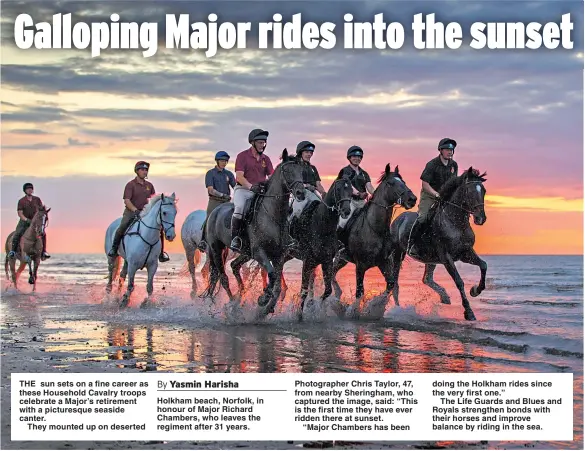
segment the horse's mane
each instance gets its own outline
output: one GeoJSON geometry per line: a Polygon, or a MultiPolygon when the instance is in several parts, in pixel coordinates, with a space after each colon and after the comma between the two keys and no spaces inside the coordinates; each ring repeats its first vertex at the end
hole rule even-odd
{"type": "Polygon", "coordinates": [[[163,193],[159,193],[154,195],[150,198],[148,203],[143,209],[141,213],[141,217],[145,217],[150,211],[156,203],[160,200],[163,193]]]}
{"type": "Polygon", "coordinates": [[[439,190],[439,194],[443,200],[448,200],[452,197],[454,193],[463,183],[476,181],[481,182],[486,182],[485,176],[487,173],[480,174],[478,170],[473,169],[471,166],[467,171],[463,172],[460,176],[454,177],[448,180],[443,187],[439,190]]]}

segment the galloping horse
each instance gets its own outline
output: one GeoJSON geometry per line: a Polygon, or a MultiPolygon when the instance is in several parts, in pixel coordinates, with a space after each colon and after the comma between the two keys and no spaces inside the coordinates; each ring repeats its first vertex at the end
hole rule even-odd
{"type": "MultiPolygon", "coordinates": [[[[175,228],[176,207],[175,192],[170,196],[159,194],[152,197],[149,202],[140,213],[140,219],[131,224],[124,235],[118,251],[118,257],[108,258],[108,281],[106,292],[111,292],[114,267],[119,265],[119,257],[125,259],[123,271],[128,273],[128,286],[119,307],[127,307],[131,294],[134,289],[134,280],[137,270],[147,268],[148,275],[147,286],[147,296],[140,307],[147,306],[153,292],[153,279],[158,267],[158,258],[161,249],[160,234],[162,229],[167,240],[172,242],[176,235],[175,228]]],[[[114,235],[122,218],[118,218],[107,228],[105,240],[105,248],[106,254],[111,248],[114,235]]]]}
{"type": "MultiPolygon", "coordinates": [[[[451,178],[440,190],[440,201],[434,205],[435,211],[424,232],[416,243],[417,255],[408,254],[414,259],[425,264],[423,282],[438,293],[443,304],[451,304],[446,290],[433,280],[433,274],[437,264],[442,264],[453,279],[461,295],[465,320],[476,320],[475,316],[465,294],[464,283],[455,266],[455,262],[459,261],[478,266],[481,272],[480,284],[471,288],[470,295],[476,298],[485,288],[487,265],[474,251],[475,235],[469,223],[469,216],[473,215],[475,225],[482,226],[487,220],[484,208],[484,199],[486,191],[483,185],[486,173],[482,175],[471,167],[460,176],[451,178]]],[[[399,289],[398,280],[401,264],[410,245],[410,233],[417,217],[415,212],[405,212],[396,218],[390,229],[393,249],[392,256],[395,283],[393,295],[397,305],[399,289]]]]}
{"type": "Polygon", "coordinates": [[[351,212],[350,208],[352,189],[351,181],[344,177],[333,182],[323,201],[310,204],[294,224],[292,232],[293,237],[299,242],[299,249],[286,259],[287,261],[295,257],[303,262],[302,273],[300,309],[297,314],[298,319],[302,320],[303,310],[308,293],[309,283],[314,280],[314,272],[317,266],[321,264],[324,284],[324,290],[321,301],[329,297],[332,293],[333,264],[337,249],[337,243],[336,230],[340,217],[347,218],[351,212]]]}
{"type": "MultiPolygon", "coordinates": [[[[386,290],[384,294],[388,296],[394,285],[389,257],[391,249],[389,238],[389,225],[395,203],[409,209],[416,204],[417,198],[406,184],[400,174],[397,166],[392,173],[390,169],[390,164],[387,164],[372,198],[361,211],[353,212],[358,215],[352,224],[352,218],[347,224],[347,245],[342,255],[338,255],[334,264],[334,275],[349,262],[356,264],[356,297],[349,316],[355,318],[359,317],[359,306],[363,300],[364,290],[364,275],[369,268],[378,267],[386,280],[386,290]]],[[[334,276],[333,284],[336,296],[340,298],[342,291],[334,276]]]]}
{"type": "MultiPolygon", "coordinates": [[[[23,235],[21,239],[19,248],[14,259],[10,259],[7,255],[5,259],[5,269],[6,277],[9,281],[8,267],[10,267],[11,280],[17,290],[17,281],[27,263],[29,267],[29,284],[33,285],[32,292],[36,291],[37,274],[41,259],[42,247],[42,240],[48,221],[48,214],[51,208],[46,209],[44,205],[37,210],[33,217],[30,225],[23,235]],[[18,270],[14,269],[17,259],[21,262],[18,270]],[[31,268],[31,263],[34,263],[34,269],[31,268]]],[[[13,232],[6,238],[5,249],[7,254],[12,250],[12,240],[15,232],[13,232]]]]}
{"type": "MultiPolygon", "coordinates": [[[[284,264],[285,238],[289,197],[291,193],[300,201],[304,200],[304,188],[302,174],[302,169],[295,157],[289,157],[285,148],[281,156],[282,161],[275,169],[266,186],[266,192],[255,196],[246,222],[242,253],[256,260],[268,274],[269,282],[263,293],[258,299],[258,305],[263,308],[263,315],[274,312],[274,306],[280,294],[282,272],[284,264]]],[[[234,208],[233,203],[223,203],[213,210],[206,225],[206,235],[211,263],[211,274],[209,287],[206,291],[207,295],[212,295],[219,280],[228,294],[230,301],[234,300],[224,266],[223,251],[231,242],[231,218],[234,208]]]]}

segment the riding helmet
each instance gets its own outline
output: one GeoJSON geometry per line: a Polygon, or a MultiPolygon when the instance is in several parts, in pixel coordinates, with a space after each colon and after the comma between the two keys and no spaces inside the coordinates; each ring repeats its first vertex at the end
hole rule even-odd
{"type": "Polygon", "coordinates": [[[439,142],[438,149],[439,151],[443,149],[452,149],[453,151],[454,152],[457,145],[456,141],[450,138],[444,138],[439,142]]]}
{"type": "Polygon", "coordinates": [[[299,156],[301,155],[303,151],[314,151],[316,146],[312,143],[308,141],[301,141],[297,146],[296,151],[296,155],[299,156]]]}
{"type": "Polygon", "coordinates": [[[135,168],[134,171],[136,172],[140,169],[144,169],[149,170],[150,163],[143,161],[139,161],[135,164],[135,168]]]}
{"type": "Polygon", "coordinates": [[[347,159],[350,159],[350,157],[355,156],[363,157],[363,155],[364,153],[362,148],[354,145],[349,148],[347,152],[347,159]]]}
{"type": "Polygon", "coordinates": [[[251,143],[256,140],[267,140],[268,136],[269,136],[269,132],[261,129],[253,129],[249,134],[249,143],[251,143]]]}
{"type": "Polygon", "coordinates": [[[215,158],[216,161],[221,160],[229,161],[230,157],[228,153],[224,151],[220,151],[216,153],[215,158]]]}
{"type": "Polygon", "coordinates": [[[33,188],[34,190],[34,187],[32,183],[28,182],[23,185],[23,190],[25,193],[28,188],[33,188]]]}

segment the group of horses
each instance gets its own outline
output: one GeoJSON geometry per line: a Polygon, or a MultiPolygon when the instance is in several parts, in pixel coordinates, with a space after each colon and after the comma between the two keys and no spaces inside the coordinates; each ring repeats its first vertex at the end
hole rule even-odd
{"type": "MultiPolygon", "coordinates": [[[[324,300],[333,294],[340,299],[342,292],[336,278],[338,271],[351,262],[356,266],[356,290],[354,302],[336,313],[341,316],[359,318],[364,294],[364,275],[369,268],[377,267],[385,278],[386,288],[383,294],[387,300],[392,293],[395,304],[399,305],[399,275],[402,262],[410,248],[410,234],[418,213],[406,211],[392,221],[394,208],[400,206],[409,211],[416,205],[417,199],[402,177],[397,166],[393,169],[387,164],[374,193],[364,208],[357,210],[346,226],[347,237],[345,249],[340,254],[337,235],[338,220],[349,217],[352,192],[351,180],[343,178],[335,180],[324,198],[309,205],[291,226],[288,219],[291,196],[303,202],[305,194],[302,167],[285,149],[277,166],[262,192],[255,196],[247,208],[241,253],[237,254],[230,250],[233,203],[224,203],[214,209],[206,222],[207,261],[203,273],[209,284],[200,297],[215,298],[221,284],[232,303],[240,301],[246,289],[240,270],[253,259],[263,271],[264,289],[257,301],[261,317],[273,313],[282,291],[284,265],[292,259],[302,260],[302,281],[297,316],[301,321],[307,296],[312,290],[316,268],[321,265],[324,287],[320,300],[324,300]],[[230,265],[238,286],[238,293],[232,292],[225,269],[226,262],[231,259],[230,265]],[[290,252],[286,237],[289,232],[300,245],[290,252]]],[[[473,250],[475,236],[469,222],[470,214],[478,226],[486,222],[484,175],[470,167],[459,176],[450,179],[440,191],[440,200],[433,208],[433,212],[413,258],[426,265],[423,282],[439,294],[442,303],[451,304],[447,292],[432,279],[436,265],[442,264],[453,279],[461,296],[465,320],[476,320],[466,295],[463,281],[454,264],[459,261],[478,266],[481,272],[480,283],[469,290],[472,297],[478,296],[485,288],[487,265],[473,250]]],[[[163,194],[153,196],[136,221],[127,229],[116,257],[108,257],[108,280],[106,291],[111,293],[113,281],[119,276],[120,290],[126,277],[129,281],[119,306],[127,306],[134,287],[135,274],[140,269],[147,269],[147,296],[142,304],[143,308],[150,303],[161,248],[160,233],[171,242],[175,237],[176,199],[174,192],[170,197],[163,194]]],[[[181,236],[192,281],[191,297],[195,299],[197,287],[195,269],[201,258],[198,248],[206,215],[205,211],[198,210],[188,215],[181,229],[181,236]]],[[[45,233],[37,226],[44,223],[47,211],[37,213],[27,234],[45,233]]],[[[107,229],[104,249],[107,254],[121,218],[117,218],[107,229]]]]}

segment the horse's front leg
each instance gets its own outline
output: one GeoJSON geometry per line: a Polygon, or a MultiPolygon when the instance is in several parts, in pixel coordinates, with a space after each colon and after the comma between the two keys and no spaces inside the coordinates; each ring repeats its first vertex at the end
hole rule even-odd
{"type": "Polygon", "coordinates": [[[189,273],[191,278],[192,285],[190,295],[191,299],[195,299],[197,290],[197,284],[195,274],[195,249],[194,244],[190,243],[185,246],[186,259],[188,264],[189,273]]]}
{"type": "Polygon", "coordinates": [[[40,265],[40,254],[37,254],[33,263],[33,288],[32,292],[36,292],[36,286],[38,275],[38,269],[40,265]]]}
{"type": "Polygon", "coordinates": [[[268,257],[263,249],[260,249],[255,257],[256,260],[262,268],[267,274],[268,278],[268,282],[264,290],[263,294],[259,297],[257,302],[260,307],[265,307],[269,303],[272,293],[273,288],[275,283],[275,269],[272,264],[268,257]]]}
{"type": "Polygon", "coordinates": [[[117,272],[117,262],[118,258],[116,257],[109,257],[108,255],[108,281],[106,287],[106,293],[111,294],[114,275],[115,272],[117,272]]]}
{"type": "Polygon", "coordinates": [[[32,269],[33,263],[33,261],[29,256],[28,261],[29,274],[29,278],[28,282],[30,285],[34,285],[35,283],[33,268],[32,269]]]}
{"type": "Polygon", "coordinates": [[[280,259],[274,269],[272,277],[272,288],[270,296],[270,301],[266,308],[266,313],[274,313],[274,308],[280,296],[282,285],[281,287],[283,271],[285,260],[284,258],[280,259]]]}
{"type": "Polygon", "coordinates": [[[394,290],[395,284],[393,265],[393,260],[391,256],[382,262],[378,267],[382,274],[385,280],[386,284],[386,288],[383,294],[387,299],[391,296],[394,290]]]}
{"type": "Polygon", "coordinates": [[[147,296],[141,305],[141,308],[145,308],[152,303],[153,283],[154,277],[157,271],[158,265],[158,258],[151,263],[147,267],[147,285],[146,283],[147,296]]]}
{"type": "Polygon", "coordinates": [[[245,263],[246,263],[252,259],[248,256],[241,253],[238,257],[233,260],[230,264],[232,271],[237,282],[239,291],[238,295],[240,299],[245,295],[246,289],[241,274],[241,269],[245,263]]]}
{"type": "Polygon", "coordinates": [[[460,260],[465,263],[471,264],[479,267],[481,272],[480,281],[478,285],[474,286],[470,289],[470,295],[473,297],[477,297],[485,289],[485,285],[487,270],[487,263],[478,256],[476,252],[471,248],[460,260]]]}
{"type": "Polygon", "coordinates": [[[119,294],[122,291],[124,283],[128,273],[128,263],[126,260],[122,260],[121,257],[118,257],[119,261],[118,260],[118,265],[120,265],[120,261],[123,261],[122,268],[119,274],[118,279],[118,285],[117,289],[119,294]]]}
{"type": "Polygon", "coordinates": [[[308,293],[308,288],[310,280],[310,277],[316,266],[313,262],[305,261],[303,262],[302,273],[301,290],[300,294],[301,300],[299,310],[297,313],[297,317],[298,321],[303,321],[303,313],[304,307],[308,293]]]}
{"type": "Polygon", "coordinates": [[[363,300],[364,294],[364,279],[365,273],[367,269],[364,265],[360,263],[356,263],[356,297],[352,306],[349,307],[348,314],[349,318],[354,319],[358,319],[360,316],[361,308],[361,304],[363,300]]]}
{"type": "Polygon", "coordinates": [[[451,303],[450,298],[446,290],[433,279],[434,271],[436,268],[436,264],[425,264],[425,269],[423,277],[423,283],[428,286],[436,292],[440,297],[441,303],[448,305],[452,304],[451,303]]]}
{"type": "Polygon", "coordinates": [[[123,296],[120,306],[122,308],[126,308],[129,303],[131,295],[134,289],[134,285],[135,275],[139,267],[134,263],[128,263],[128,282],[127,289],[123,296]]]}
{"type": "Polygon", "coordinates": [[[333,269],[332,284],[335,296],[340,299],[342,294],[342,290],[340,286],[337,281],[336,276],[339,271],[348,264],[348,261],[339,257],[338,254],[334,259],[333,265],[333,269]]]}
{"type": "Polygon", "coordinates": [[[465,294],[464,283],[459,273],[456,268],[455,264],[451,256],[447,252],[443,259],[443,263],[447,271],[453,279],[457,288],[461,295],[462,300],[462,304],[464,308],[464,318],[469,321],[477,320],[465,294]]]}

